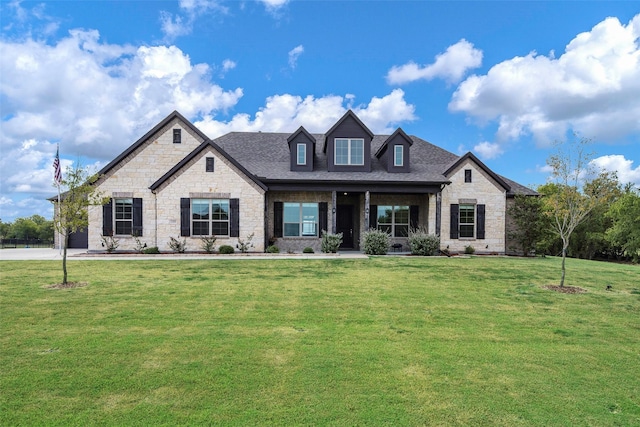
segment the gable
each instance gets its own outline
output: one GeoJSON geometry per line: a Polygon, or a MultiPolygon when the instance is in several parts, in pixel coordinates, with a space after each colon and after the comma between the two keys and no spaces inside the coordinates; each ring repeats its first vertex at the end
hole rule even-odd
{"type": "Polygon", "coordinates": [[[327,170],[330,172],[371,172],[371,143],[374,137],[373,133],[367,128],[350,109],[326,134],[323,152],[326,153],[327,163],[327,170]]]}
{"type": "Polygon", "coordinates": [[[458,159],[444,172],[444,176],[450,179],[454,182],[453,177],[467,166],[477,170],[480,174],[485,176],[489,180],[497,187],[504,191],[508,191],[511,189],[509,184],[491,170],[474,155],[470,151],[468,153],[458,159]]]}

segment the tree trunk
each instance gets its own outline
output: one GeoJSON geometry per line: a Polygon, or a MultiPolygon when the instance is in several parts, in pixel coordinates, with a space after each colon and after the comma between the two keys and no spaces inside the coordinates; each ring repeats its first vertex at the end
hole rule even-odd
{"type": "Polygon", "coordinates": [[[67,275],[67,249],[68,237],[69,233],[67,229],[66,228],[63,234],[63,240],[64,238],[63,247],[63,280],[62,285],[66,285],[68,280],[67,275]]]}
{"type": "Polygon", "coordinates": [[[563,243],[562,254],[562,259],[561,276],[560,287],[564,287],[565,275],[566,271],[565,266],[566,255],[567,247],[568,246],[563,243]]]}

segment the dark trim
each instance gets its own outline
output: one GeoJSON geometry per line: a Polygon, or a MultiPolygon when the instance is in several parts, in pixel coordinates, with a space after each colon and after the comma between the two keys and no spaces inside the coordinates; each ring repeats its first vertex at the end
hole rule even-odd
{"type": "Polygon", "coordinates": [[[300,172],[312,172],[314,168],[315,145],[316,141],[314,137],[310,134],[301,126],[298,130],[291,135],[287,140],[290,153],[290,170],[300,172]],[[306,148],[305,157],[305,164],[301,165],[297,163],[298,158],[297,153],[297,144],[304,144],[306,148]]]}
{"type": "Polygon", "coordinates": [[[329,181],[325,182],[321,181],[311,181],[306,183],[298,181],[283,180],[281,181],[265,181],[270,191],[327,191],[350,192],[364,192],[369,191],[372,193],[391,193],[396,194],[400,193],[409,194],[427,194],[440,192],[441,183],[396,182],[380,183],[382,182],[350,181],[329,181]]]}
{"type": "Polygon", "coordinates": [[[376,205],[370,205],[369,225],[368,223],[368,225],[369,229],[373,229],[377,228],[377,224],[378,212],[377,213],[378,206],[376,205]]]}
{"type": "Polygon", "coordinates": [[[274,202],[274,237],[278,238],[283,236],[283,202],[274,202]]]}
{"type": "Polygon", "coordinates": [[[364,124],[357,116],[352,110],[348,110],[326,133],[326,135],[323,148],[323,152],[326,153],[327,151],[327,141],[331,138],[333,133],[336,131],[338,127],[342,125],[347,118],[351,118],[355,120],[358,125],[369,135],[370,139],[369,141],[373,140],[374,135],[364,124]]]}
{"type": "Polygon", "coordinates": [[[233,198],[229,200],[230,212],[229,237],[239,237],[240,224],[239,205],[239,199],[233,198]]]}
{"type": "Polygon", "coordinates": [[[190,198],[180,198],[180,220],[181,236],[185,237],[190,236],[191,220],[191,202],[190,198]]]}
{"type": "Polygon", "coordinates": [[[450,239],[458,239],[459,235],[459,204],[450,204],[450,239]]]}
{"type": "Polygon", "coordinates": [[[476,207],[476,219],[477,223],[476,236],[477,239],[485,239],[485,204],[478,204],[476,207]]]}
{"type": "Polygon", "coordinates": [[[410,229],[417,229],[419,225],[419,206],[417,205],[411,205],[409,214],[410,218],[410,229]]]}
{"type": "Polygon", "coordinates": [[[319,205],[319,236],[323,235],[322,234],[322,230],[328,232],[328,203],[326,202],[320,202],[319,205]]]}
{"type": "Polygon", "coordinates": [[[455,161],[452,165],[448,167],[444,173],[444,176],[448,177],[454,170],[466,160],[469,159],[476,163],[478,166],[507,191],[511,191],[511,186],[505,182],[502,178],[491,170],[472,153],[468,152],[455,161]]]}
{"type": "Polygon", "coordinates": [[[117,157],[97,173],[100,176],[104,175],[142,145],[156,133],[175,119],[183,122],[185,126],[205,141],[209,139],[207,136],[198,129],[189,121],[177,111],[174,111],[135,142],[117,157]]]}
{"type": "Polygon", "coordinates": [[[143,198],[133,198],[132,209],[133,222],[132,225],[132,235],[139,237],[143,236],[143,198]]]}
{"type": "Polygon", "coordinates": [[[110,236],[114,234],[113,223],[113,199],[109,199],[109,202],[103,205],[103,221],[102,236],[110,236]]]}

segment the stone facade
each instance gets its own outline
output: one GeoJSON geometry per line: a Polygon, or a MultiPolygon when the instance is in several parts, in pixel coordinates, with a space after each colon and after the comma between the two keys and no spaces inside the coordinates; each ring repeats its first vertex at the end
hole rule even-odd
{"type": "Polygon", "coordinates": [[[467,160],[459,165],[450,175],[451,184],[445,187],[442,192],[441,249],[447,249],[453,253],[463,253],[466,246],[472,246],[476,253],[505,253],[505,228],[506,190],[473,161],[467,160]],[[486,205],[485,228],[485,239],[469,238],[451,239],[450,234],[450,226],[451,204],[469,204],[478,205],[482,204],[486,205]],[[471,170],[471,182],[465,182],[465,170],[471,170]]]}

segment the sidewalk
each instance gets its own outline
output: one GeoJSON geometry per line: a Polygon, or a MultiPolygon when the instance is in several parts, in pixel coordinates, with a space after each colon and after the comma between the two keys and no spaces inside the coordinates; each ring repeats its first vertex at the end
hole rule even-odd
{"type": "MultiPolygon", "coordinates": [[[[86,260],[94,260],[98,261],[109,260],[164,260],[187,259],[231,260],[286,259],[367,259],[368,256],[360,252],[347,252],[335,254],[268,254],[258,253],[242,254],[238,253],[231,255],[205,254],[189,254],[166,253],[155,255],[131,254],[106,254],[88,253],[86,249],[67,249],[67,261],[86,260]]],[[[37,260],[62,260],[62,255],[60,249],[19,248],[21,249],[0,249],[0,261],[37,260]]]]}

